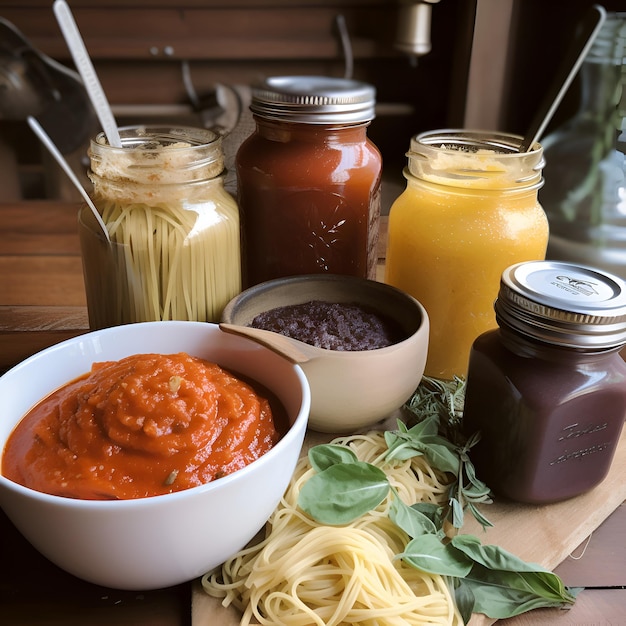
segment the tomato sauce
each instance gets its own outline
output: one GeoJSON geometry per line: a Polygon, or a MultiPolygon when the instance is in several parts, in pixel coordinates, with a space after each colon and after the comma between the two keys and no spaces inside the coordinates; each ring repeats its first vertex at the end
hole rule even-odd
{"type": "Polygon", "coordinates": [[[272,448],[281,436],[270,401],[249,384],[215,364],[183,353],[170,355],[150,354],[133,355],[119,361],[95,363],[90,373],[56,390],[27,413],[8,440],[3,457],[2,474],[13,481],[42,492],[81,499],[130,499],[175,492],[210,482],[244,467],[272,448]]]}
{"type": "Polygon", "coordinates": [[[367,136],[367,128],[374,116],[375,89],[362,82],[326,77],[292,76],[288,77],[270,77],[252,89],[251,109],[255,122],[255,131],[240,145],[236,159],[242,237],[243,285],[249,286],[275,278],[303,274],[332,273],[375,278],[379,230],[382,159],[379,151],[367,136]]]}
{"type": "Polygon", "coordinates": [[[334,129],[282,123],[282,133],[272,133],[271,123],[256,121],[260,130],[243,144],[238,153],[239,204],[242,215],[246,285],[252,285],[275,278],[299,274],[328,272],[374,278],[380,204],[380,157],[378,151],[366,137],[366,127],[334,129]]]}

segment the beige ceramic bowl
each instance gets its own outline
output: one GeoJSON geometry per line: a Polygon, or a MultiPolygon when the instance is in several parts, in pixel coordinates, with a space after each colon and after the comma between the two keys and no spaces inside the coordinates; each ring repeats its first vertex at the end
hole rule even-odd
{"type": "Polygon", "coordinates": [[[429,321],[426,311],[419,302],[404,292],[383,283],[347,276],[320,274],[277,279],[254,286],[233,299],[224,310],[222,320],[226,325],[249,326],[256,315],[273,308],[316,300],[364,305],[398,322],[405,331],[406,339],[388,347],[365,351],[337,351],[320,348],[268,331],[249,329],[263,343],[285,353],[289,353],[295,361],[299,361],[311,386],[311,412],[308,425],[314,430],[330,433],[349,433],[368,427],[387,417],[409,399],[422,378],[427,354],[429,331],[429,321]]]}
{"type": "Polygon", "coordinates": [[[207,484],[171,494],[128,500],[91,501],[54,496],[31,490],[0,476],[0,505],[18,529],[38,550],[63,569],[85,580],[109,587],[138,590],[164,587],[190,580],[217,566],[245,545],[264,524],[287,487],[302,447],[310,402],[308,383],[300,368],[254,341],[221,332],[215,324],[173,321],[132,324],[89,333],[64,342],[36,354],[0,377],[0,396],[2,400],[2,418],[0,422],[0,450],[4,449],[7,438],[24,414],[39,400],[62,385],[89,371],[93,361],[117,360],[132,354],[154,352],[167,354],[181,351],[210,360],[259,382],[274,392],[287,410],[290,428],[274,448],[245,468],[207,484]]]}

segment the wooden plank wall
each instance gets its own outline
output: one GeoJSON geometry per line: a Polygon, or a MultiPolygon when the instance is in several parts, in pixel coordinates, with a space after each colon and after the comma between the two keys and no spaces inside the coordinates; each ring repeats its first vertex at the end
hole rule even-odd
{"type": "MultiPolygon", "coordinates": [[[[423,129],[462,125],[475,5],[475,0],[443,0],[432,5],[432,51],[415,62],[393,48],[400,0],[201,0],[70,0],[70,5],[107,96],[114,107],[149,105],[191,106],[183,75],[184,70],[200,99],[211,93],[216,83],[247,85],[263,76],[281,74],[322,74],[342,77],[345,67],[336,18],[344,17],[354,56],[353,77],[376,85],[381,112],[370,128],[370,135],[382,151],[387,168],[401,171],[411,135],[423,129]]],[[[73,66],[52,10],[52,0],[0,0],[0,16],[12,22],[36,47],[56,60],[73,66]]],[[[14,145],[22,162],[31,161],[37,145],[25,124],[0,122],[0,133],[14,145]]]]}

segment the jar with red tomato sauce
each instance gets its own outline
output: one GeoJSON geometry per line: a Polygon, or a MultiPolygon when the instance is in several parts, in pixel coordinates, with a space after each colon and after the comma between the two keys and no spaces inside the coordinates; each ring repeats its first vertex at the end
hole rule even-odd
{"type": "Polygon", "coordinates": [[[269,78],[252,89],[251,109],[256,123],[256,130],[239,148],[236,159],[239,204],[242,224],[243,284],[249,286],[271,279],[300,274],[330,273],[375,278],[380,210],[380,186],[382,163],[380,152],[367,136],[367,128],[374,116],[375,90],[368,84],[352,80],[323,77],[288,76],[269,78]]]}

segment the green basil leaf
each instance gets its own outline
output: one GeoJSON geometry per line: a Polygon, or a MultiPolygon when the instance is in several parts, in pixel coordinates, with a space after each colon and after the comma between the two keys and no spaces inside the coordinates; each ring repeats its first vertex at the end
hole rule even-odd
{"type": "Polygon", "coordinates": [[[424,454],[423,450],[409,442],[403,442],[395,445],[385,456],[386,461],[396,460],[399,461],[404,461],[417,456],[423,456],[424,454]]]}
{"type": "Polygon", "coordinates": [[[463,552],[473,561],[493,570],[500,571],[531,572],[535,572],[539,571],[546,572],[550,572],[539,565],[525,562],[513,554],[496,545],[483,545],[478,537],[467,534],[461,534],[452,538],[451,542],[455,547],[463,552]]]}
{"type": "Polygon", "coordinates": [[[439,428],[439,420],[437,416],[432,415],[419,422],[415,425],[408,429],[407,433],[411,436],[412,439],[419,439],[427,435],[437,435],[439,428]]]}
{"type": "Polygon", "coordinates": [[[464,581],[471,586],[475,598],[475,611],[483,613],[490,617],[499,619],[514,616],[538,607],[558,607],[573,603],[575,595],[566,588],[558,576],[536,564],[526,562],[498,546],[490,545],[483,546],[478,538],[471,535],[458,535],[451,540],[451,544],[476,563],[464,581]]]}
{"type": "Polygon", "coordinates": [[[412,506],[408,506],[398,497],[394,497],[390,509],[389,516],[392,521],[412,538],[428,533],[437,534],[437,528],[431,518],[412,506]]]}
{"type": "Polygon", "coordinates": [[[403,461],[418,456],[424,455],[432,466],[441,471],[448,472],[458,475],[460,464],[457,449],[445,439],[435,434],[422,433],[419,438],[410,436],[412,430],[407,434],[385,433],[386,442],[389,449],[386,455],[386,459],[403,461]]]}
{"type": "Polygon", "coordinates": [[[471,586],[466,583],[464,579],[454,579],[458,582],[454,589],[454,595],[455,603],[463,620],[464,624],[468,624],[475,610],[475,598],[471,586]]]}
{"type": "Polygon", "coordinates": [[[349,523],[378,506],[387,495],[390,488],[386,474],[374,465],[358,461],[353,463],[341,463],[333,465],[313,476],[304,484],[300,492],[298,502],[301,509],[322,524],[340,525],[349,523]]]}
{"type": "Polygon", "coordinates": [[[443,526],[443,510],[441,506],[433,503],[425,502],[418,502],[411,505],[412,508],[429,518],[438,530],[443,526]]]}
{"type": "Polygon", "coordinates": [[[435,468],[443,472],[449,472],[457,477],[460,469],[460,462],[458,453],[455,447],[442,437],[437,436],[435,437],[426,437],[422,440],[423,452],[431,465],[435,468]]]}
{"type": "Polygon", "coordinates": [[[319,473],[331,466],[340,463],[351,463],[359,461],[353,450],[345,446],[333,444],[322,444],[313,447],[309,450],[308,457],[312,467],[319,473]]]}
{"type": "MultiPolygon", "coordinates": [[[[396,419],[397,428],[397,432],[404,433],[408,432],[408,427],[404,421],[400,419],[396,419]]],[[[387,431],[386,430],[385,435],[386,437],[387,432],[393,432],[391,431],[387,431]]]]}
{"type": "Polygon", "coordinates": [[[544,594],[538,580],[533,580],[535,573],[522,573],[510,571],[493,571],[476,564],[464,581],[471,589],[475,599],[474,610],[479,613],[483,613],[489,617],[499,619],[513,617],[537,608],[562,608],[572,604],[576,598],[567,591],[560,597],[556,597],[551,593],[544,594]]]}
{"type": "Polygon", "coordinates": [[[395,459],[402,461],[411,458],[416,455],[411,439],[406,432],[386,431],[384,435],[385,440],[388,450],[385,456],[387,460],[395,459]]]}
{"type": "Polygon", "coordinates": [[[416,455],[422,453],[421,448],[415,446],[420,443],[423,437],[437,435],[438,427],[437,420],[431,417],[428,417],[408,430],[405,425],[399,427],[398,431],[386,431],[384,436],[388,448],[387,459],[395,459],[404,460],[416,455]]]}
{"type": "Polygon", "coordinates": [[[460,551],[450,544],[443,544],[434,534],[425,534],[411,540],[405,548],[404,552],[399,555],[405,562],[419,570],[435,574],[446,576],[465,577],[471,570],[473,562],[460,551]]]}

